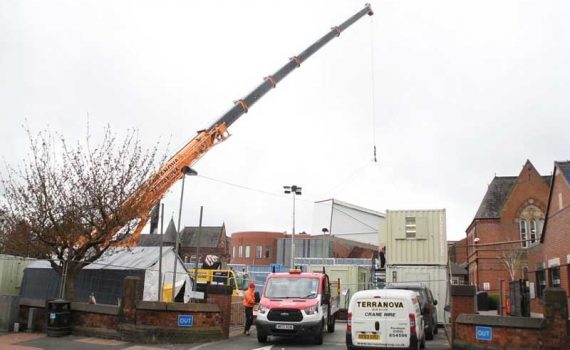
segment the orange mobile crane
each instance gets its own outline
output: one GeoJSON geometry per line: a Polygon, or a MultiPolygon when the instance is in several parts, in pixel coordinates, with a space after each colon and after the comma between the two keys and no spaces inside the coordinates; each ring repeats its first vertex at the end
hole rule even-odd
{"type": "MultiPolygon", "coordinates": [[[[341,24],[333,28],[326,34],[298,55],[290,58],[289,62],[272,75],[265,77],[264,82],[242,99],[234,102],[234,106],[208,128],[201,131],[171,158],[166,162],[125,202],[124,207],[135,208],[131,220],[139,219],[137,226],[127,242],[118,243],[121,245],[132,246],[136,245],[137,240],[148,220],[152,209],[160,200],[172,185],[183,176],[182,169],[193,165],[205,153],[217,144],[223,141],[229,136],[227,129],[254,104],[291,72],[298,67],[308,58],[335,37],[339,36],[347,28],[366,14],[373,15],[370,4],[366,4],[364,8],[341,24]]],[[[112,236],[121,228],[117,227],[112,236]]]]}

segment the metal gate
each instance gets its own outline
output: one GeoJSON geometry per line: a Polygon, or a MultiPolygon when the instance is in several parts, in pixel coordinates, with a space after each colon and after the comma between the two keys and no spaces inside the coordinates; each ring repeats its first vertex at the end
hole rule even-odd
{"type": "Polygon", "coordinates": [[[510,306],[509,315],[514,316],[530,317],[530,291],[526,284],[527,280],[509,281],[509,296],[510,306]]]}

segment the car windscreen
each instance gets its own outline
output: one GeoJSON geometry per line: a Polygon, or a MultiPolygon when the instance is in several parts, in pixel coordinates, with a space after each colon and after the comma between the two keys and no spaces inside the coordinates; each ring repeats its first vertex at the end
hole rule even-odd
{"type": "Polygon", "coordinates": [[[319,282],[319,278],[301,277],[280,277],[278,278],[271,278],[267,281],[267,285],[265,291],[265,297],[270,298],[302,298],[311,299],[317,297],[319,282]]]}
{"type": "Polygon", "coordinates": [[[410,290],[416,292],[418,295],[418,300],[421,306],[425,305],[428,301],[428,299],[424,289],[420,288],[409,287],[403,286],[389,286],[388,290],[389,289],[401,289],[410,290]]]}
{"type": "Polygon", "coordinates": [[[412,288],[408,289],[411,290],[415,291],[418,295],[418,298],[420,305],[423,305],[427,303],[428,301],[427,296],[424,289],[411,289],[412,288]]]}

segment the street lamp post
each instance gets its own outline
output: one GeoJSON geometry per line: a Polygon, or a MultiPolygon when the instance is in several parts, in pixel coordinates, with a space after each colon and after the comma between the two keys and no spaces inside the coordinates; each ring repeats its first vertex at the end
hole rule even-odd
{"type": "Polygon", "coordinates": [[[291,186],[283,186],[285,195],[286,194],[292,194],[293,200],[293,221],[292,219],[293,224],[292,228],[291,245],[291,255],[290,268],[294,268],[294,259],[295,247],[294,243],[295,225],[295,199],[296,195],[301,195],[302,193],[302,187],[296,186],[297,185],[293,185],[291,186]]]}
{"type": "Polygon", "coordinates": [[[325,264],[325,258],[328,257],[328,254],[325,255],[325,245],[327,249],[327,253],[328,253],[328,248],[329,248],[327,242],[328,244],[328,240],[326,240],[326,235],[329,231],[326,227],[324,228],[322,228],[323,236],[323,264],[325,264]]]}
{"type": "Polygon", "coordinates": [[[182,177],[181,194],[179,208],[178,226],[177,229],[175,243],[175,255],[173,272],[172,291],[171,298],[171,302],[174,302],[175,296],[175,287],[177,271],[177,265],[179,254],[179,246],[181,226],[181,217],[183,201],[184,192],[185,178],[187,175],[194,176],[198,174],[195,170],[185,165],[181,170],[183,175],[182,177]]]}

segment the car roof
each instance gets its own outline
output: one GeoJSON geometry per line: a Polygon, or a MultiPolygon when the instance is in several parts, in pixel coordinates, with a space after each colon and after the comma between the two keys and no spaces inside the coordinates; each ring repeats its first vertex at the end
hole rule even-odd
{"type": "Polygon", "coordinates": [[[406,289],[424,289],[428,287],[420,283],[406,282],[392,282],[387,284],[386,284],[385,288],[392,289],[399,289],[397,288],[406,289]]]}

